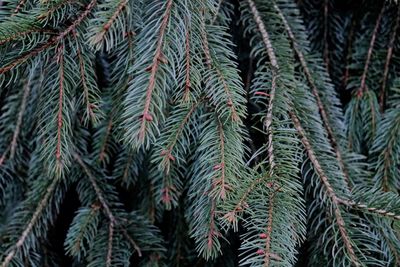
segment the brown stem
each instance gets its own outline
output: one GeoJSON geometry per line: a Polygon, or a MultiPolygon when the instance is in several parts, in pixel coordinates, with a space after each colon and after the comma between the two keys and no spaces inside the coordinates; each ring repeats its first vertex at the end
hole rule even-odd
{"type": "Polygon", "coordinates": [[[20,0],[17,6],[13,12],[14,13],[10,16],[15,16],[18,12],[19,14],[19,12],[25,4],[26,2],[26,0],[20,0]]]}

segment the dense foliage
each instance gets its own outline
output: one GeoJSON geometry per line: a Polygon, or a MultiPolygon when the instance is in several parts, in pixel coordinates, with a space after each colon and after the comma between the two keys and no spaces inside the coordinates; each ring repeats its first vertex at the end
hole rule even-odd
{"type": "Polygon", "coordinates": [[[400,75],[400,6],[396,1],[278,0],[0,0],[0,266],[296,266],[400,266],[400,75]]]}

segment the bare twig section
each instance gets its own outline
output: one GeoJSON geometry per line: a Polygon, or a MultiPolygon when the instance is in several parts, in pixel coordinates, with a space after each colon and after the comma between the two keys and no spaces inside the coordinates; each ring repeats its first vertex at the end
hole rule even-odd
{"type": "Polygon", "coordinates": [[[342,239],[347,250],[349,254],[351,262],[355,266],[361,266],[358,259],[356,255],[349,236],[345,227],[345,222],[342,216],[340,208],[339,209],[340,199],[336,195],[333,188],[328,179],[313,150],[311,145],[301,124],[297,116],[292,112],[290,113],[291,118],[304,146],[309,158],[312,163],[326,190],[328,195],[332,202],[334,211],[334,215],[336,219],[342,239]]]}
{"type": "Polygon", "coordinates": [[[42,199],[39,203],[36,209],[26,227],[15,245],[8,253],[4,259],[1,265],[1,267],[8,267],[17,252],[23,245],[26,240],[45,209],[47,207],[49,200],[56,189],[57,185],[59,181],[58,179],[53,179],[51,183],[47,189],[45,194],[42,199]]]}
{"type": "Polygon", "coordinates": [[[372,35],[370,42],[369,48],[368,50],[366,59],[362,76],[361,75],[361,80],[359,89],[357,91],[357,95],[360,99],[364,92],[368,90],[367,86],[366,85],[366,79],[373,51],[373,49],[378,32],[381,21],[384,13],[385,7],[385,2],[383,2],[381,10],[376,22],[372,35]]]}
{"type": "Polygon", "coordinates": [[[287,33],[291,41],[292,41],[294,50],[298,57],[302,67],[317,103],[318,108],[324,125],[329,137],[331,145],[335,152],[340,167],[344,175],[345,180],[349,189],[350,187],[350,179],[339,147],[333,130],[330,124],[328,114],[321,99],[319,95],[318,89],[313,78],[304,55],[297,43],[296,38],[288,22],[279,7],[275,4],[274,6],[276,10],[281,18],[284,24],[287,33]]]}
{"type": "Polygon", "coordinates": [[[397,10],[397,14],[395,24],[392,30],[392,31],[388,47],[386,58],[384,69],[380,94],[380,111],[383,112],[385,107],[385,102],[386,92],[385,92],[387,81],[389,71],[390,63],[392,58],[394,47],[394,43],[396,39],[397,32],[400,24],[400,5],[396,4],[398,5],[397,10]]]}
{"type": "Polygon", "coordinates": [[[102,26],[102,30],[98,33],[96,35],[94,39],[93,39],[95,44],[99,43],[103,41],[104,37],[108,31],[111,27],[114,22],[126,7],[128,3],[128,0],[122,0],[118,5],[113,14],[107,22],[102,26]]]}
{"type": "Polygon", "coordinates": [[[156,84],[156,74],[157,74],[160,62],[162,63],[166,63],[166,59],[162,51],[164,41],[164,37],[170,16],[173,0],[167,0],[166,7],[160,27],[155,54],[153,58],[152,64],[148,67],[150,72],[149,82],[146,91],[146,97],[145,104],[141,120],[141,124],[139,132],[139,141],[142,142],[144,141],[146,130],[146,123],[152,121],[153,119],[152,115],[149,112],[152,98],[152,94],[156,84]]]}
{"type": "Polygon", "coordinates": [[[388,217],[395,220],[400,220],[400,214],[396,214],[393,212],[383,209],[373,207],[369,207],[368,205],[362,203],[344,199],[339,199],[339,203],[343,204],[344,205],[349,206],[356,209],[365,210],[371,213],[374,213],[383,216],[388,217]]]}
{"type": "Polygon", "coordinates": [[[26,61],[30,58],[35,56],[39,54],[48,48],[58,43],[59,42],[76,29],[76,28],[90,13],[93,8],[96,4],[98,0],[92,0],[86,7],[85,11],[65,30],[58,35],[52,38],[41,46],[36,48],[24,55],[18,58],[14,61],[1,68],[0,69],[0,74],[4,73],[10,70],[20,64],[21,64],[26,61]]]}
{"type": "Polygon", "coordinates": [[[266,118],[265,122],[264,122],[267,134],[268,134],[268,142],[267,146],[269,162],[272,174],[275,166],[274,155],[273,140],[273,136],[271,127],[273,118],[273,105],[275,97],[276,90],[276,86],[277,78],[279,67],[274,49],[268,33],[265,27],[265,25],[257,9],[253,0],[247,0],[248,3],[253,14],[254,18],[259,30],[269,58],[272,69],[272,74],[271,89],[269,93],[269,100],[266,118]]]}
{"type": "Polygon", "coordinates": [[[28,99],[30,92],[31,85],[30,83],[30,79],[28,79],[24,86],[24,91],[21,104],[20,111],[19,111],[16,125],[11,144],[10,151],[10,161],[14,157],[16,149],[18,137],[20,132],[22,123],[23,115],[24,115],[28,99]]]}

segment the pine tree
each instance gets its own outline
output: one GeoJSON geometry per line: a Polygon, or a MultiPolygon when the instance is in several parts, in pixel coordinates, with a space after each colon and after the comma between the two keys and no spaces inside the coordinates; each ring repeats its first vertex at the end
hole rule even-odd
{"type": "Polygon", "coordinates": [[[400,5],[395,1],[281,0],[0,0],[0,266],[296,266],[400,266],[400,76],[400,5]]]}

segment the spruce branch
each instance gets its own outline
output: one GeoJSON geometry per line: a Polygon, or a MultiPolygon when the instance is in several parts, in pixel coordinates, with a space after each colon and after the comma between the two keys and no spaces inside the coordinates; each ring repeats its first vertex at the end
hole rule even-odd
{"type": "Polygon", "coordinates": [[[128,3],[128,1],[127,0],[123,0],[119,2],[114,11],[107,21],[103,24],[101,28],[102,28],[100,32],[96,33],[96,34],[93,38],[93,44],[97,44],[102,42],[104,40],[105,36],[112,26],[115,21],[120,15],[126,7],[128,3]]]}
{"type": "Polygon", "coordinates": [[[83,170],[86,174],[95,191],[98,198],[104,210],[106,215],[111,223],[112,222],[114,226],[116,219],[111,210],[104,196],[102,191],[97,183],[95,178],[92,173],[83,161],[81,157],[76,153],[74,151],[73,156],[77,162],[82,168],[83,170]]]}
{"type": "Polygon", "coordinates": [[[383,112],[385,107],[386,90],[386,86],[388,77],[390,64],[392,59],[394,47],[394,44],[396,40],[397,33],[400,23],[400,6],[398,3],[397,5],[397,14],[395,22],[395,25],[394,25],[391,33],[387,51],[384,69],[380,93],[380,111],[383,112]]]}
{"type": "Polygon", "coordinates": [[[339,206],[340,201],[330,183],[312,148],[312,146],[306,135],[306,134],[297,116],[291,111],[290,115],[297,131],[305,148],[309,158],[313,165],[321,180],[324,185],[325,189],[333,204],[334,214],[337,224],[339,228],[342,239],[347,251],[348,251],[352,263],[356,266],[361,266],[359,261],[356,255],[350,238],[346,229],[345,221],[342,216],[342,213],[339,206]]]}
{"type": "Polygon", "coordinates": [[[53,178],[43,197],[38,204],[32,216],[29,221],[26,225],[23,231],[18,240],[8,253],[5,256],[2,262],[1,267],[8,267],[11,262],[17,253],[21,248],[37,223],[40,217],[46,208],[49,204],[50,199],[57,187],[60,181],[58,178],[53,178]]]}
{"type": "Polygon", "coordinates": [[[329,52],[328,37],[329,13],[329,0],[324,0],[323,9],[324,7],[324,26],[323,39],[324,41],[323,56],[327,72],[329,73],[330,67],[329,52]]]}
{"type": "Polygon", "coordinates": [[[34,57],[41,53],[47,49],[57,44],[76,29],[79,24],[89,15],[96,4],[98,0],[92,0],[86,7],[84,12],[82,12],[74,22],[66,29],[42,45],[23,55],[17,58],[12,62],[0,68],[0,75],[8,71],[34,57]]]}
{"type": "Polygon", "coordinates": [[[361,97],[364,92],[368,90],[368,88],[366,85],[366,80],[371,59],[375,42],[378,32],[380,25],[385,9],[385,2],[384,4],[383,2],[382,7],[375,24],[374,30],[373,30],[365,62],[363,72],[361,78],[360,85],[356,93],[359,98],[361,97]]]}
{"type": "Polygon", "coordinates": [[[373,214],[375,214],[386,217],[391,218],[395,220],[400,220],[400,214],[395,214],[394,212],[388,211],[388,210],[369,206],[360,202],[350,201],[352,200],[339,199],[339,203],[357,209],[364,210],[373,214]]]}
{"type": "Polygon", "coordinates": [[[307,62],[305,56],[297,43],[296,38],[292,30],[290,25],[282,12],[279,7],[275,3],[274,7],[281,19],[285,26],[285,29],[292,43],[295,52],[299,60],[308,82],[311,88],[313,94],[317,102],[318,108],[325,127],[327,131],[332,146],[335,151],[340,167],[344,174],[348,187],[350,187],[350,180],[343,158],[341,150],[338,143],[336,139],[336,135],[331,125],[329,116],[324,104],[319,94],[319,91],[316,85],[310,69],[307,62]]]}
{"type": "Polygon", "coordinates": [[[17,143],[18,137],[20,133],[23,120],[23,117],[25,112],[28,99],[30,92],[31,86],[30,79],[28,79],[25,84],[22,99],[20,110],[18,114],[15,130],[12,139],[10,147],[10,160],[12,160],[15,154],[17,143]]]}
{"type": "Polygon", "coordinates": [[[190,51],[191,45],[190,34],[191,36],[190,28],[189,19],[187,18],[185,19],[186,23],[185,44],[185,88],[183,97],[183,101],[187,102],[189,101],[190,91],[192,86],[191,83],[191,55],[190,51]]]}
{"type": "Polygon", "coordinates": [[[274,159],[273,136],[273,132],[271,128],[272,121],[273,117],[273,103],[275,99],[275,94],[277,78],[277,74],[279,67],[275,53],[271,43],[269,35],[265,28],[265,26],[257,9],[254,2],[252,0],[248,0],[248,3],[253,14],[256,23],[260,32],[267,52],[269,57],[270,63],[272,67],[272,74],[271,89],[269,93],[269,100],[267,112],[264,124],[265,124],[265,130],[268,135],[268,142],[267,146],[269,163],[270,164],[271,174],[272,176],[275,165],[274,159]]]}
{"type": "Polygon", "coordinates": [[[173,2],[172,0],[167,0],[166,7],[162,22],[161,23],[159,31],[156,49],[155,54],[153,58],[152,63],[149,67],[150,75],[148,85],[146,91],[146,97],[140,125],[140,129],[138,135],[138,141],[143,144],[146,132],[146,124],[151,122],[153,120],[153,116],[149,112],[153,91],[155,87],[156,79],[157,72],[159,67],[159,64],[163,63],[167,63],[165,57],[162,52],[163,45],[165,32],[167,27],[173,2]]]}
{"type": "MultiPolygon", "coordinates": [[[[114,229],[116,226],[120,226],[120,222],[116,218],[109,205],[107,202],[105,197],[101,189],[92,173],[84,162],[82,158],[75,152],[73,155],[79,165],[82,167],[95,191],[98,199],[105,212],[105,213],[109,220],[109,227],[108,229],[109,233],[108,240],[107,261],[106,259],[107,266],[111,266],[112,260],[112,249],[113,243],[114,229]]],[[[133,247],[137,252],[140,257],[141,255],[141,250],[136,243],[124,228],[120,228],[125,238],[131,243],[133,247]]]]}

